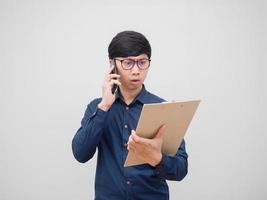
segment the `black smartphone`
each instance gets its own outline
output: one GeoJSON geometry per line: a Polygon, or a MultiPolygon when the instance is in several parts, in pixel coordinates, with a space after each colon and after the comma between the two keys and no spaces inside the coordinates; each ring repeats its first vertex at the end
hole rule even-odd
{"type": "MultiPolygon", "coordinates": [[[[117,74],[117,68],[115,59],[113,59],[112,64],[113,66],[114,64],[114,68],[111,72],[111,74],[117,74]]],[[[111,91],[113,95],[114,94],[118,87],[118,85],[117,84],[113,84],[111,91]]]]}

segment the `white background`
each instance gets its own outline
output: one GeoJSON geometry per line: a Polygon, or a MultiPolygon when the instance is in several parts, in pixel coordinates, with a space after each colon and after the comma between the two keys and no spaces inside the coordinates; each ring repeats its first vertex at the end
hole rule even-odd
{"type": "Polygon", "coordinates": [[[100,96],[103,76],[108,67],[107,47],[113,37],[119,32],[125,30],[134,30],[143,33],[152,45],[152,59],[150,71],[145,83],[148,90],[168,100],[184,100],[201,99],[202,101],[189,129],[186,138],[189,161],[189,173],[182,182],[169,182],[171,200],[181,199],[186,200],[266,199],[267,178],[266,173],[267,163],[266,159],[267,101],[266,87],[267,83],[267,5],[266,1],[209,0],[211,1],[140,1],[118,1],[36,0],[0,0],[0,7],[0,200],[8,200],[87,199],[93,199],[96,156],[85,164],[78,163],[72,156],[71,141],[79,126],[87,104],[94,98],[100,96]]]}

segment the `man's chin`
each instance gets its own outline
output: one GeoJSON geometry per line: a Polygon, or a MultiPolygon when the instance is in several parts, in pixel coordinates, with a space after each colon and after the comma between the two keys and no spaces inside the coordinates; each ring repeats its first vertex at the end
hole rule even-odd
{"type": "Polygon", "coordinates": [[[142,88],[143,83],[141,82],[137,83],[139,84],[130,84],[129,83],[128,88],[132,90],[136,90],[142,88]]]}

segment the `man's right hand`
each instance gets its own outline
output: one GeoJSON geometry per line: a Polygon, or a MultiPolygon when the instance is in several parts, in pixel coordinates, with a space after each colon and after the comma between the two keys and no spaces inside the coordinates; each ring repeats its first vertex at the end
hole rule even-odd
{"type": "Polygon", "coordinates": [[[114,84],[121,85],[120,81],[118,80],[120,77],[120,75],[116,74],[111,74],[111,73],[114,68],[114,64],[112,67],[111,66],[105,76],[102,86],[102,101],[98,104],[98,108],[102,109],[100,110],[108,111],[111,106],[115,100],[115,92],[113,95],[111,90],[113,85],[114,84]]]}

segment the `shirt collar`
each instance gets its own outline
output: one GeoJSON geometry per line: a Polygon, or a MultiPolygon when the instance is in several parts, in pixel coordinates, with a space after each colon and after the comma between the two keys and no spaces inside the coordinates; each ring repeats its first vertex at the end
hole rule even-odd
{"type": "MultiPolygon", "coordinates": [[[[146,89],[144,84],[143,83],[142,88],[140,92],[135,98],[132,102],[131,104],[133,104],[137,101],[141,102],[143,104],[148,103],[149,99],[149,93],[146,89]]],[[[123,102],[123,98],[121,93],[119,89],[120,88],[118,88],[115,94],[116,95],[115,99],[117,100],[119,97],[123,102]]]]}

